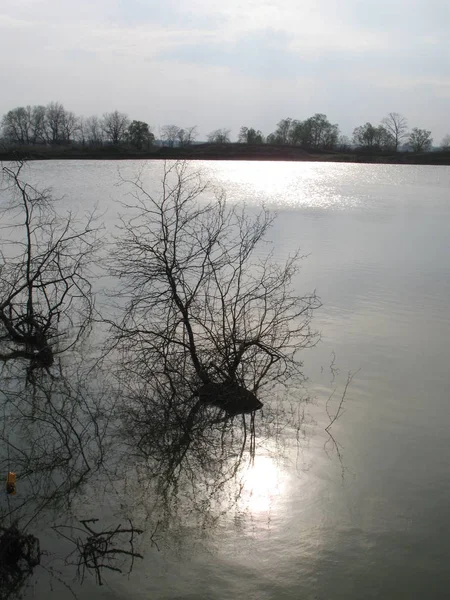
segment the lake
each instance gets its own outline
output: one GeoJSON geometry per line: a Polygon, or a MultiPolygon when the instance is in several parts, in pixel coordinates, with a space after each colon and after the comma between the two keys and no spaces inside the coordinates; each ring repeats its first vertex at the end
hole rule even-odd
{"type": "MultiPolygon", "coordinates": [[[[278,215],[268,237],[274,242],[275,258],[282,261],[299,246],[306,256],[295,283],[301,293],[316,290],[324,305],[314,315],[314,327],[322,333],[319,345],[303,354],[310,396],[298,446],[288,445],[280,462],[260,448],[242,501],[246,504],[223,516],[211,531],[191,527],[177,528],[159,542],[160,550],[150,547],[129,578],[112,576],[104,589],[86,581],[81,598],[230,599],[263,600],[405,598],[447,598],[450,587],[450,542],[446,535],[450,527],[450,401],[449,348],[450,334],[450,167],[288,162],[216,162],[195,162],[192,166],[225,190],[229,203],[245,203],[251,210],[263,204],[278,215]],[[354,376],[345,394],[343,414],[331,429],[337,448],[324,429],[330,423],[324,406],[331,393],[330,410],[336,410],[350,371],[354,376]]],[[[64,205],[81,212],[97,203],[110,230],[117,221],[117,200],[124,198],[127,188],[118,179],[132,177],[141,167],[145,184],[155,191],[161,163],[133,161],[45,161],[31,163],[27,179],[53,189],[64,205]]],[[[69,594],[55,581],[53,594],[39,580],[29,597],[62,598],[69,594]]]]}

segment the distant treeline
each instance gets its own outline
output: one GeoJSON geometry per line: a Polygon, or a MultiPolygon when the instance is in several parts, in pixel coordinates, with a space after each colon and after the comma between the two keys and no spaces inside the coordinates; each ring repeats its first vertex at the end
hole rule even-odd
{"type": "MultiPolygon", "coordinates": [[[[46,106],[39,105],[13,108],[1,118],[0,140],[4,148],[16,146],[76,146],[98,148],[109,146],[126,146],[142,151],[157,145],[169,147],[187,148],[197,142],[198,135],[197,126],[181,127],[174,125],[165,125],[159,128],[159,135],[157,140],[150,125],[142,121],[131,120],[127,114],[115,110],[102,116],[81,117],[68,110],[59,102],[51,102],[46,106]]],[[[406,119],[398,113],[392,112],[376,126],[368,122],[355,128],[351,139],[341,133],[338,125],[330,122],[325,114],[317,113],[303,121],[289,118],[280,120],[275,131],[266,136],[259,130],[245,126],[241,127],[237,142],[244,144],[258,145],[263,144],[297,146],[306,150],[337,151],[347,152],[356,149],[372,152],[395,152],[402,150],[417,152],[427,152],[432,148],[433,140],[430,131],[415,127],[409,130],[406,119]]],[[[212,131],[206,138],[209,144],[226,144],[231,142],[229,129],[223,128],[212,131]]],[[[441,143],[441,149],[450,150],[450,135],[446,135],[441,143]]]]}

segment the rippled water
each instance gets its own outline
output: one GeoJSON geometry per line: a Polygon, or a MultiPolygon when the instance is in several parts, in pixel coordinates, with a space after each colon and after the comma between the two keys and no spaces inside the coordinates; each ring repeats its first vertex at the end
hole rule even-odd
{"type": "MultiPolygon", "coordinates": [[[[226,190],[229,201],[274,209],[279,215],[270,233],[280,260],[299,246],[307,256],[295,284],[304,292],[316,289],[324,303],[314,320],[323,337],[318,347],[305,353],[305,367],[316,402],[311,405],[299,451],[279,463],[261,453],[243,499],[249,512],[225,516],[213,532],[197,532],[195,528],[175,532],[171,543],[157,551],[151,548],[130,579],[118,579],[102,593],[88,584],[82,596],[115,598],[258,599],[288,599],[447,598],[450,587],[448,531],[450,527],[450,449],[449,445],[450,409],[449,343],[450,330],[450,167],[436,167],[301,163],[212,162],[193,165],[226,190]],[[333,434],[340,447],[341,462],[324,429],[328,422],[323,403],[335,388],[334,405],[342,395],[348,371],[356,372],[345,399],[345,414],[333,425],[333,434]],[[329,366],[334,357],[339,370],[333,382],[329,366]]],[[[143,168],[143,178],[151,188],[161,168],[161,163],[56,161],[33,163],[30,178],[53,188],[66,204],[80,211],[98,202],[110,227],[116,220],[117,207],[114,201],[122,197],[126,188],[115,184],[143,168]]]]}

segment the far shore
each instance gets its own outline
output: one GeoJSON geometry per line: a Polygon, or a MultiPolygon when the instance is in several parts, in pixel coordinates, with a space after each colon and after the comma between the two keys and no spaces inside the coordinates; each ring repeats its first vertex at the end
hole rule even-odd
{"type": "Polygon", "coordinates": [[[139,150],[124,146],[113,146],[96,148],[78,146],[37,146],[8,148],[0,149],[0,161],[23,160],[113,160],[140,159],[165,160],[169,159],[194,160],[229,160],[264,161],[309,161],[332,162],[390,164],[433,165],[450,165],[450,150],[421,153],[401,152],[394,153],[372,152],[362,150],[340,151],[328,151],[306,150],[296,146],[261,144],[263,145],[252,145],[233,143],[226,144],[197,144],[187,147],[151,147],[147,149],[139,150]]]}

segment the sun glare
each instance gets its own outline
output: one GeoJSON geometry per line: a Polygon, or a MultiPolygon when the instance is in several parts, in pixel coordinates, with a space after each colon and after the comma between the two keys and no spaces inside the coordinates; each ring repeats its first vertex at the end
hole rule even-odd
{"type": "MultiPolygon", "coordinates": [[[[230,161],[219,162],[217,164],[205,166],[227,191],[227,199],[231,202],[242,202],[243,198],[248,206],[255,206],[259,207],[263,204],[268,208],[282,209],[303,208],[317,209],[332,208],[343,208],[349,204],[349,200],[344,198],[339,182],[344,170],[347,178],[352,178],[352,167],[348,165],[337,164],[332,166],[318,162],[259,162],[235,161],[232,165],[230,161]]],[[[351,199],[350,206],[355,202],[351,199]]]]}
{"type": "Polygon", "coordinates": [[[243,498],[248,504],[250,511],[256,513],[267,512],[282,498],[285,487],[285,483],[282,470],[277,465],[274,460],[268,457],[257,457],[252,465],[248,466],[242,477],[243,489],[243,498]]]}

